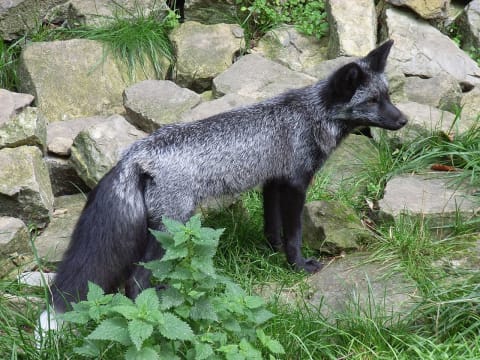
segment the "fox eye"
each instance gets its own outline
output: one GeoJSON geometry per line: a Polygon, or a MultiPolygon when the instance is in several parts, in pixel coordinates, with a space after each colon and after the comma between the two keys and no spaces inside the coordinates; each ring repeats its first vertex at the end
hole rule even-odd
{"type": "Polygon", "coordinates": [[[367,105],[374,105],[378,103],[378,99],[376,98],[372,98],[366,101],[367,105]]]}

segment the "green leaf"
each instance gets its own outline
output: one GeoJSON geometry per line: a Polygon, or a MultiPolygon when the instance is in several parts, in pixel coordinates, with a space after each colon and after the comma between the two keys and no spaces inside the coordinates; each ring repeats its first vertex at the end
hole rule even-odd
{"type": "Polygon", "coordinates": [[[134,305],[120,305],[118,306],[113,306],[111,310],[120,314],[125,318],[129,320],[135,319],[138,318],[139,311],[137,307],[134,305]]]}
{"type": "Polygon", "coordinates": [[[171,260],[182,259],[188,256],[188,247],[185,246],[185,244],[183,244],[176,247],[174,247],[166,249],[166,253],[162,259],[164,261],[171,260]]]}
{"type": "Polygon", "coordinates": [[[90,319],[88,312],[80,312],[73,310],[72,310],[61,315],[61,319],[65,321],[77,324],[87,324],[90,319]]]}
{"type": "Polygon", "coordinates": [[[135,300],[135,304],[140,307],[144,307],[148,309],[158,309],[159,307],[159,299],[155,289],[153,288],[149,288],[144,290],[137,296],[135,300]]]}
{"type": "Polygon", "coordinates": [[[243,330],[242,329],[239,323],[235,318],[231,317],[222,321],[222,324],[224,328],[228,331],[232,332],[239,333],[243,330]]]}
{"type": "Polygon", "coordinates": [[[183,232],[178,232],[173,235],[174,245],[177,246],[178,246],[186,242],[190,239],[190,237],[187,233],[183,232]]]}
{"type": "Polygon", "coordinates": [[[198,234],[201,228],[201,218],[200,214],[195,214],[197,215],[192,216],[186,224],[186,228],[188,228],[189,229],[191,233],[196,234],[194,235],[198,234]]]}
{"type": "Polygon", "coordinates": [[[146,347],[139,350],[138,349],[134,347],[130,347],[125,354],[125,360],[159,360],[160,358],[158,353],[151,347],[146,347]]]}
{"type": "Polygon", "coordinates": [[[81,347],[76,347],[72,350],[76,353],[85,357],[99,358],[101,351],[100,349],[94,341],[90,341],[86,340],[85,341],[81,347]]]}
{"type": "Polygon", "coordinates": [[[162,259],[156,260],[151,261],[146,263],[141,263],[142,266],[152,271],[152,275],[157,279],[161,281],[163,281],[168,275],[172,269],[173,267],[172,261],[167,260],[166,262],[162,257],[162,259]]]}
{"type": "Polygon", "coordinates": [[[252,309],[256,309],[261,307],[265,305],[263,298],[262,298],[258,296],[246,296],[244,300],[245,300],[245,304],[247,308],[252,309]]]}
{"type": "Polygon", "coordinates": [[[104,290],[98,285],[94,283],[89,281],[88,286],[87,301],[94,302],[103,298],[104,296],[104,290]]]}
{"type": "Polygon", "coordinates": [[[185,227],[182,223],[175,220],[164,217],[163,216],[162,221],[165,227],[169,233],[174,234],[180,232],[185,232],[185,227]]]}
{"type": "Polygon", "coordinates": [[[262,324],[274,317],[274,314],[267,310],[262,308],[261,308],[254,310],[252,313],[253,321],[258,325],[262,324]]]}
{"type": "Polygon", "coordinates": [[[192,307],[190,313],[190,317],[194,320],[198,320],[202,319],[212,321],[218,321],[218,317],[215,309],[210,300],[206,299],[201,299],[196,302],[192,307]]]}
{"type": "Polygon", "coordinates": [[[176,316],[170,313],[164,313],[165,323],[159,327],[161,334],[168,339],[173,340],[191,340],[194,338],[194,334],[189,325],[185,322],[176,316]]]}
{"type": "Polygon", "coordinates": [[[142,347],[143,342],[150,337],[153,332],[153,326],[143,321],[139,320],[133,320],[128,323],[128,331],[131,339],[139,352],[142,347]]]}
{"type": "Polygon", "coordinates": [[[212,355],[214,354],[212,347],[209,344],[205,343],[201,343],[197,342],[196,344],[195,342],[195,360],[202,360],[206,359],[212,355]]]}
{"type": "Polygon", "coordinates": [[[111,319],[106,319],[101,322],[94,331],[87,336],[86,339],[91,340],[105,340],[117,342],[127,346],[131,344],[127,328],[127,322],[122,318],[109,318],[111,319]]]}
{"type": "Polygon", "coordinates": [[[256,333],[258,338],[264,347],[265,346],[271,353],[276,354],[283,354],[286,352],[285,351],[282,345],[277,340],[273,339],[269,336],[266,335],[263,330],[257,328],[256,333]]]}
{"type": "Polygon", "coordinates": [[[180,291],[173,287],[168,287],[168,288],[160,292],[160,298],[161,300],[160,305],[160,309],[163,310],[167,310],[173,307],[177,307],[183,303],[185,301],[183,296],[180,291]]]}
{"type": "Polygon", "coordinates": [[[240,342],[239,346],[240,350],[240,353],[244,355],[247,359],[255,359],[262,360],[261,352],[252,346],[247,340],[243,338],[240,342]]]}

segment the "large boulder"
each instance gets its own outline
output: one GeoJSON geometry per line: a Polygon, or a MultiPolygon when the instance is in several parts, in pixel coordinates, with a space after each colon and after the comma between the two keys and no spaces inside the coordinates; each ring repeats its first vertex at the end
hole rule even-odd
{"type": "Polygon", "coordinates": [[[342,0],[329,0],[325,2],[329,26],[328,58],[335,58],[339,56],[364,56],[377,45],[377,18],[375,8],[375,4],[373,0],[344,1],[342,0]]]}
{"type": "Polygon", "coordinates": [[[299,71],[309,73],[309,69],[314,68],[319,63],[327,59],[326,53],[327,49],[323,41],[318,40],[311,36],[307,36],[302,34],[292,26],[283,26],[274,29],[266,33],[260,40],[257,46],[254,50],[269,59],[277,62],[289,68],[294,71],[299,71]]]}
{"type": "Polygon", "coordinates": [[[7,147],[15,147],[25,145],[32,145],[37,146],[44,152],[46,141],[46,126],[44,117],[39,114],[37,108],[27,107],[33,100],[33,96],[26,94],[19,94],[10,92],[6,90],[0,89],[0,148],[7,147]]]}
{"type": "Polygon", "coordinates": [[[242,57],[229,68],[213,80],[213,94],[217,98],[230,93],[241,95],[246,97],[250,97],[256,100],[263,100],[279,94],[289,89],[302,87],[315,83],[316,79],[305,74],[295,72],[273,61],[264,58],[257,54],[250,54],[242,57]]]}
{"type": "Polygon", "coordinates": [[[25,223],[43,227],[49,222],[53,204],[53,195],[47,167],[42,157],[42,153],[37,147],[29,146],[22,146],[15,148],[7,148],[0,150],[0,190],[0,216],[14,216],[22,219],[25,223]]]}
{"type": "Polygon", "coordinates": [[[49,122],[96,115],[109,115],[115,113],[119,113],[123,110],[122,101],[122,92],[126,86],[136,80],[142,80],[148,77],[155,77],[153,70],[144,72],[139,68],[130,79],[127,69],[109,53],[105,54],[102,43],[96,41],[80,39],[61,41],[29,43],[22,51],[19,68],[20,87],[22,91],[34,95],[39,109],[49,122]]]}
{"type": "Polygon", "coordinates": [[[35,31],[40,23],[43,16],[54,6],[65,2],[67,0],[44,0],[40,1],[36,0],[15,0],[11,1],[0,1],[0,38],[7,40],[13,40],[20,37],[29,32],[35,31]]]}
{"type": "Polygon", "coordinates": [[[386,9],[385,24],[383,37],[393,39],[395,43],[390,54],[386,70],[396,69],[409,76],[417,76],[427,78],[438,76],[450,75],[464,87],[469,87],[480,84],[480,69],[474,61],[465,53],[448,37],[422,19],[416,19],[412,14],[396,9],[386,9]]]}
{"type": "Polygon", "coordinates": [[[147,134],[137,129],[127,121],[121,115],[113,115],[104,121],[92,127],[90,127],[80,132],[75,139],[71,151],[71,160],[74,168],[81,178],[89,187],[93,188],[98,182],[118,161],[122,153],[130,144],[146,135],[147,134]]]}
{"type": "Polygon", "coordinates": [[[191,21],[188,21],[183,24],[172,31],[170,38],[175,48],[177,61],[176,64],[176,81],[179,85],[193,89],[200,92],[211,88],[211,82],[213,78],[227,69],[233,62],[235,54],[240,50],[243,39],[243,31],[238,25],[224,24],[206,25],[191,21]]]}
{"type": "Polygon", "coordinates": [[[156,80],[146,80],[128,87],[124,92],[124,106],[126,110],[127,118],[130,122],[138,128],[150,133],[163,125],[178,122],[182,114],[188,111],[201,102],[201,97],[196,93],[188,89],[181,87],[170,81],[156,80]]]}
{"type": "Polygon", "coordinates": [[[397,6],[408,7],[423,18],[428,19],[434,19],[443,18],[447,16],[448,9],[450,4],[450,0],[387,0],[387,2],[393,5],[397,6]]]}
{"type": "Polygon", "coordinates": [[[480,87],[475,87],[470,91],[463,94],[461,101],[462,117],[462,121],[465,121],[469,125],[474,125],[480,121],[480,106],[479,108],[480,100],[480,87]]]}
{"type": "Polygon", "coordinates": [[[55,198],[53,217],[47,229],[35,238],[34,246],[40,259],[50,262],[59,262],[62,258],[69,244],[71,236],[83,208],[86,202],[86,196],[83,194],[75,194],[77,195],[63,196],[55,198]]]}
{"type": "Polygon", "coordinates": [[[20,256],[29,255],[32,253],[29,239],[30,238],[28,230],[24,222],[18,218],[0,216],[0,279],[16,268],[15,260],[20,256]]]}

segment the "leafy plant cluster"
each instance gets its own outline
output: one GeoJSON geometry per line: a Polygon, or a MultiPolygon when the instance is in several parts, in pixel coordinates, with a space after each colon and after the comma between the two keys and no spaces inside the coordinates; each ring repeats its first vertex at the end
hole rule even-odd
{"type": "Polygon", "coordinates": [[[302,33],[320,38],[324,36],[328,30],[324,1],[312,0],[237,0],[237,4],[242,12],[246,14],[242,24],[253,37],[257,37],[276,26],[283,24],[294,24],[297,29],[302,33]]]}
{"type": "Polygon", "coordinates": [[[165,289],[158,291],[152,288],[145,290],[133,301],[121,294],[105,294],[97,285],[90,283],[87,300],[73,305],[73,310],[64,315],[64,321],[94,328],[84,337],[82,346],[75,348],[75,353],[92,358],[111,358],[112,354],[124,353],[124,359],[157,359],[161,358],[176,359],[263,359],[262,355],[284,354],[284,350],[280,343],[265,333],[261,327],[274,315],[266,309],[262,297],[249,295],[226,276],[217,274],[213,262],[219,239],[223,231],[202,227],[199,216],[194,216],[184,225],[173,220],[163,219],[167,232],[153,232],[166,251],[162,259],[144,264],[152,272],[155,279],[165,285],[165,289]]]}

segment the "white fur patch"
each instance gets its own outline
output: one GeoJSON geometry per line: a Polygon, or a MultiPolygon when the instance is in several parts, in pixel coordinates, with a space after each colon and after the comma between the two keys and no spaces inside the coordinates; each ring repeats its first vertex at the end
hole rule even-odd
{"type": "Polygon", "coordinates": [[[45,340],[44,340],[47,336],[48,331],[58,331],[63,325],[61,320],[56,318],[56,313],[51,307],[48,311],[46,310],[42,312],[39,318],[37,326],[34,333],[35,337],[36,343],[37,348],[41,348],[45,340]]]}

